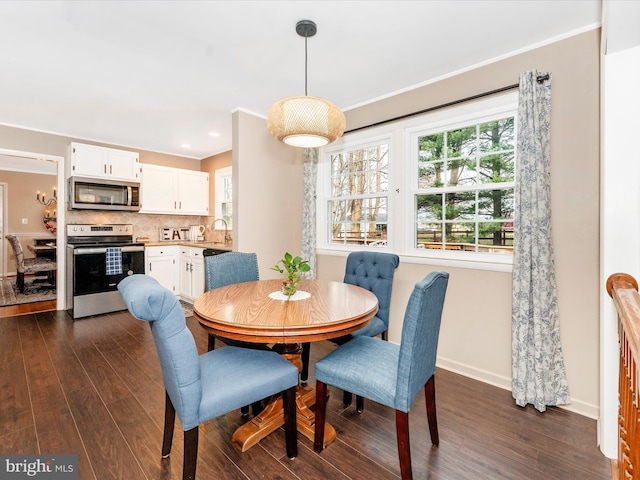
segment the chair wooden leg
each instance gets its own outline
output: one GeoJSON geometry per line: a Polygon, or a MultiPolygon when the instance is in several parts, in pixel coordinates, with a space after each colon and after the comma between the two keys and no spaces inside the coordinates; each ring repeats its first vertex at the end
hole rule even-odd
{"type": "Polygon", "coordinates": [[[162,458],[168,457],[171,451],[173,434],[174,433],[175,417],[175,409],[170,399],[169,395],[165,392],[166,394],[165,409],[164,432],[162,450],[162,458]]]}
{"type": "Polygon", "coordinates": [[[215,336],[211,334],[209,334],[208,337],[208,350],[206,351],[211,351],[215,349],[215,336]]]}
{"type": "Polygon", "coordinates": [[[364,397],[357,395],[356,396],[356,410],[358,414],[361,414],[363,412],[364,408],[364,397]]]}
{"type": "Polygon", "coordinates": [[[425,385],[425,391],[426,407],[429,426],[430,433],[432,444],[439,445],[439,438],[437,422],[436,411],[435,389],[435,385],[434,381],[435,375],[432,375],[425,385]]]}
{"type": "Polygon", "coordinates": [[[402,480],[412,480],[412,473],[410,447],[409,431],[408,416],[408,412],[404,412],[396,409],[396,429],[401,476],[402,480]]]}
{"type": "Polygon", "coordinates": [[[349,407],[352,403],[352,393],[347,391],[344,391],[343,394],[343,403],[344,407],[349,407]]]}
{"type": "Polygon", "coordinates": [[[183,480],[195,480],[195,476],[197,463],[198,445],[198,426],[184,432],[184,450],[183,473],[183,480]]]}
{"type": "Polygon", "coordinates": [[[16,285],[19,292],[23,294],[24,292],[25,284],[24,277],[24,273],[18,272],[17,274],[16,281],[16,285]]]}
{"type": "Polygon", "coordinates": [[[438,420],[436,417],[436,392],[435,375],[431,375],[431,378],[429,379],[424,387],[424,395],[427,405],[427,418],[429,421],[429,432],[431,435],[431,443],[438,446],[440,443],[440,438],[438,434],[438,420]]]}
{"type": "Polygon", "coordinates": [[[310,350],[310,342],[302,343],[302,355],[301,353],[302,368],[300,378],[302,386],[306,386],[307,384],[309,370],[310,350]]]}
{"type": "Polygon", "coordinates": [[[297,423],[296,400],[296,388],[295,386],[283,392],[284,421],[286,445],[287,456],[289,459],[293,459],[297,457],[298,450],[297,443],[297,423]]]}
{"type": "Polygon", "coordinates": [[[315,451],[319,453],[324,449],[324,436],[326,412],[327,396],[327,385],[322,382],[316,380],[316,392],[315,415],[314,448],[315,451]]]}

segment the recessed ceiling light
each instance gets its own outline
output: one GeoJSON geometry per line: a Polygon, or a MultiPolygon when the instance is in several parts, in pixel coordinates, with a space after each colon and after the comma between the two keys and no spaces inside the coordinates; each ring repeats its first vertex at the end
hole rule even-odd
{"type": "Polygon", "coordinates": [[[210,132],[209,135],[213,137],[218,137],[221,135],[217,132],[210,132]]]}
{"type": "Polygon", "coordinates": [[[184,148],[191,148],[191,145],[187,144],[182,144],[181,147],[184,148]]]}

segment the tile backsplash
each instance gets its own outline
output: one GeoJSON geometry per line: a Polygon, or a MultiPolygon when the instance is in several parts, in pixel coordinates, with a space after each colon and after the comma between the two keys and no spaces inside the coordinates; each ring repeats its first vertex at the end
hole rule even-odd
{"type": "MultiPolygon", "coordinates": [[[[210,226],[214,219],[213,217],[201,216],[162,215],[142,214],[133,212],[119,211],[114,212],[110,211],[66,210],[66,224],[99,224],[103,223],[118,224],[132,224],[134,228],[133,233],[134,239],[138,237],[148,237],[150,241],[161,241],[162,228],[187,228],[191,225],[204,225],[206,229],[204,236],[206,241],[224,242],[224,230],[211,230],[210,226]]],[[[222,224],[217,222],[216,226],[220,228],[222,224]]],[[[229,236],[233,233],[229,230],[229,236]]]]}

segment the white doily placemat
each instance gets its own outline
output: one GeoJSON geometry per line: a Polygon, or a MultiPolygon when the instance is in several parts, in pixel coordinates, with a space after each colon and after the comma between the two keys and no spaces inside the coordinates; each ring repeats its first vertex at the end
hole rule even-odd
{"type": "Polygon", "coordinates": [[[309,292],[297,290],[293,295],[289,297],[280,291],[276,291],[269,294],[269,298],[276,300],[289,300],[294,301],[306,299],[310,297],[311,295],[309,292]]]}

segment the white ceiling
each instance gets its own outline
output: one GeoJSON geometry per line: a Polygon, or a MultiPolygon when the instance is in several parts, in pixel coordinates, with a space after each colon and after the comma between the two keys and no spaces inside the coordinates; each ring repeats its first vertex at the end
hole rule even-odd
{"type": "Polygon", "coordinates": [[[0,1],[0,123],[84,139],[201,159],[231,149],[231,112],[240,109],[264,116],[273,102],[283,97],[304,94],[304,39],[296,34],[295,25],[301,18],[316,21],[319,33],[308,40],[308,94],[327,98],[345,110],[542,43],[599,26],[601,0],[338,1],[91,1],[0,1]],[[220,137],[208,135],[214,130],[220,137]]]}

